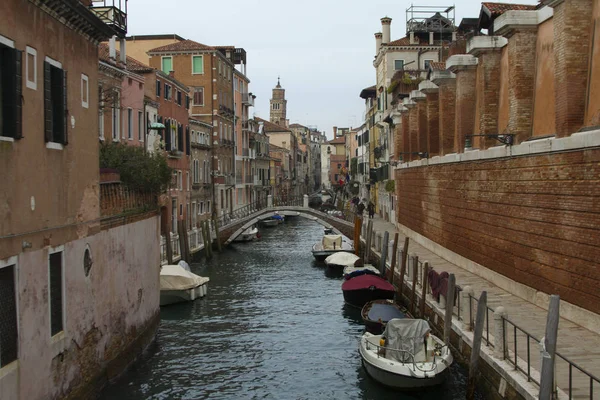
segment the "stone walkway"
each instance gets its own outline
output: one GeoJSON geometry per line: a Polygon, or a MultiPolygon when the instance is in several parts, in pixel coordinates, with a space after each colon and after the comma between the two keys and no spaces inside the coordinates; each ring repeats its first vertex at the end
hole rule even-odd
{"type": "MultiPolygon", "coordinates": [[[[450,262],[411,240],[408,249],[409,256],[416,254],[421,261],[427,261],[439,273],[444,271],[455,274],[457,284],[464,288],[469,285],[474,291],[474,296],[478,298],[483,290],[487,291],[487,306],[493,309],[502,305],[507,313],[507,319],[539,340],[529,339],[529,353],[531,374],[535,379],[539,379],[540,361],[540,348],[537,342],[544,336],[547,316],[547,311],[525,300],[510,293],[487,280],[450,262]]],[[[564,318],[560,318],[559,325],[557,351],[562,355],[592,375],[600,378],[600,335],[584,328],[564,318]]],[[[589,377],[572,366],[572,398],[583,399],[600,399],[600,383],[595,381],[591,382],[589,377]],[[593,384],[593,394],[590,395],[590,384],[593,384]]],[[[569,364],[557,357],[556,375],[559,388],[563,391],[567,399],[569,394],[569,364]]],[[[517,344],[518,364],[525,371],[523,377],[527,375],[527,336],[517,328],[517,344]]],[[[382,233],[388,230],[390,242],[397,231],[394,225],[376,216],[373,220],[373,231],[382,233]]],[[[513,324],[507,323],[507,347],[514,366],[514,346],[515,330],[513,324]]],[[[399,231],[398,249],[402,248],[405,236],[399,231]]],[[[489,329],[491,338],[493,331],[493,316],[490,311],[489,329]]],[[[396,269],[398,280],[400,263],[398,260],[396,269]]],[[[476,312],[476,305],[473,301],[473,317],[476,312]]],[[[368,221],[365,217],[364,224],[368,221]]]]}

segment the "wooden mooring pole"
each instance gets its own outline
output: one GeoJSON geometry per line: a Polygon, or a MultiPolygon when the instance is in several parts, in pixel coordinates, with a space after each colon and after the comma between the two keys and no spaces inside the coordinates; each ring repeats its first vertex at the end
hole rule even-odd
{"type": "Polygon", "coordinates": [[[406,237],[405,240],[403,251],[401,266],[400,275],[400,300],[403,301],[404,277],[406,271],[406,267],[408,255],[408,251],[409,239],[410,238],[406,237]]]}
{"type": "MultiPolygon", "coordinates": [[[[475,326],[473,342],[473,346],[471,352],[466,398],[468,400],[474,400],[475,387],[476,381],[476,376],[478,372],[478,363],[482,339],[483,327],[485,322],[487,303],[487,292],[483,291],[480,296],[478,303],[475,326]]],[[[448,339],[445,343],[449,344],[448,339]]],[[[447,304],[451,301],[447,300],[447,304]]]]}
{"type": "Polygon", "coordinates": [[[355,216],[354,223],[354,239],[355,255],[360,256],[360,248],[361,246],[360,237],[362,229],[362,220],[359,216],[355,216]]]}
{"type": "Polygon", "coordinates": [[[169,265],[173,265],[173,252],[171,240],[171,234],[169,229],[167,229],[165,233],[166,249],[167,257],[167,261],[169,265]]]}
{"type": "Polygon", "coordinates": [[[212,243],[209,225],[207,220],[206,220],[202,222],[202,227],[205,250],[205,257],[209,259],[212,258],[212,243]]]}
{"type": "Polygon", "coordinates": [[[380,268],[381,276],[385,276],[386,272],[386,265],[388,249],[389,239],[389,232],[385,230],[383,237],[383,241],[381,251],[380,264],[380,268]]]}
{"type": "Polygon", "coordinates": [[[222,252],[221,241],[220,242],[219,230],[218,219],[214,217],[213,222],[215,229],[216,236],[217,248],[219,252],[222,252]]]}
{"type": "Polygon", "coordinates": [[[426,262],[424,264],[422,280],[422,288],[420,304],[420,318],[424,318],[425,314],[426,296],[427,292],[428,278],[429,264],[430,263],[426,262]]]}
{"type": "Polygon", "coordinates": [[[370,259],[370,253],[371,243],[373,231],[373,225],[372,220],[369,220],[368,224],[367,225],[367,231],[366,244],[364,252],[363,259],[364,264],[365,264],[369,263],[370,259]]]}
{"type": "Polygon", "coordinates": [[[452,316],[454,304],[455,284],[456,286],[455,275],[450,273],[448,280],[448,286],[446,296],[446,303],[444,325],[444,339],[445,343],[450,344],[450,335],[452,328],[452,316]]]}
{"type": "Polygon", "coordinates": [[[557,295],[551,295],[548,312],[542,354],[542,366],[539,395],[539,399],[552,399],[555,391],[554,388],[554,376],[555,358],[559,318],[560,297],[557,295]]]}
{"type": "Polygon", "coordinates": [[[397,250],[398,244],[399,234],[400,233],[396,232],[394,238],[393,248],[392,253],[392,257],[390,265],[390,270],[389,281],[393,286],[394,280],[395,269],[397,254],[397,250]]]}
{"type": "Polygon", "coordinates": [[[413,278],[411,295],[410,306],[410,312],[413,317],[415,314],[415,308],[416,290],[416,286],[418,274],[418,257],[415,253],[413,256],[412,275],[413,278]]]}

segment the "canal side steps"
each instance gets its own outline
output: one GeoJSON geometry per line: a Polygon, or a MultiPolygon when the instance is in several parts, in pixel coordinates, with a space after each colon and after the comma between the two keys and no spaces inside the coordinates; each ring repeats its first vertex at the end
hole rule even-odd
{"type": "MultiPolygon", "coordinates": [[[[403,285],[402,301],[408,304],[412,298],[413,276],[413,262],[417,263],[415,299],[417,314],[421,298],[423,269],[426,261],[437,273],[446,272],[455,275],[458,292],[453,310],[451,342],[459,361],[468,365],[473,339],[473,324],[477,308],[477,300],[482,291],[487,291],[487,309],[482,338],[481,361],[478,368],[483,379],[479,381],[490,398],[538,399],[541,364],[540,341],[544,336],[548,311],[499,287],[490,281],[450,262],[411,240],[408,249],[408,257],[403,285]]],[[[600,334],[584,328],[561,316],[558,329],[556,367],[557,399],[598,399],[600,395],[600,359],[598,355],[600,347],[600,334]]],[[[427,289],[425,317],[439,332],[443,332],[446,299],[442,295],[438,303],[427,289]]],[[[388,231],[391,239],[397,231],[393,225],[376,216],[373,220],[373,237],[370,255],[372,259],[380,260],[384,232],[388,231]]],[[[399,232],[398,248],[394,277],[394,282],[400,298],[400,268],[402,260],[402,246],[406,236],[399,232]]],[[[365,218],[361,238],[362,245],[365,245],[367,218],[365,218]]],[[[390,242],[386,264],[389,272],[392,246],[390,242]]]]}

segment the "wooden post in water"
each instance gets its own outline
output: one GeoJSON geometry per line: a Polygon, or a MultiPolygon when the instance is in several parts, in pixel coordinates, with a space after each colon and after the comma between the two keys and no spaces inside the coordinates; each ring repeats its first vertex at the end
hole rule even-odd
{"type": "Polygon", "coordinates": [[[385,230],[383,237],[383,241],[381,250],[380,265],[381,276],[384,277],[386,274],[386,265],[388,249],[389,236],[389,232],[385,230]]]}
{"type": "Polygon", "coordinates": [[[189,263],[189,248],[187,238],[187,234],[185,220],[183,220],[178,224],[179,238],[181,258],[184,261],[189,263]]]}
{"type": "Polygon", "coordinates": [[[220,239],[219,232],[218,218],[214,218],[213,221],[213,223],[215,228],[217,247],[218,251],[221,252],[222,250],[220,239]]]}
{"type": "Polygon", "coordinates": [[[418,274],[418,257],[415,253],[413,256],[412,277],[413,276],[412,288],[410,304],[410,312],[413,317],[415,314],[415,309],[416,289],[416,285],[418,274]]]}
{"type": "Polygon", "coordinates": [[[397,255],[398,240],[399,238],[399,233],[397,232],[396,231],[394,238],[393,248],[392,253],[392,257],[390,266],[390,270],[389,281],[393,286],[394,280],[395,267],[397,255]]]}
{"type": "Polygon", "coordinates": [[[362,227],[362,220],[359,216],[355,216],[354,228],[354,239],[355,255],[360,256],[360,244],[361,246],[360,238],[362,227]]]}
{"type": "Polygon", "coordinates": [[[425,314],[426,296],[427,292],[428,278],[429,266],[429,262],[424,262],[423,274],[422,281],[422,290],[421,294],[422,296],[420,302],[420,318],[424,318],[425,314]]]}
{"type": "Polygon", "coordinates": [[[539,399],[549,399],[553,398],[554,388],[554,376],[555,358],[557,338],[557,333],[559,321],[559,315],[560,297],[557,295],[551,295],[548,312],[547,321],[543,345],[545,349],[542,353],[542,366],[539,395],[539,399]]]}
{"type": "Polygon", "coordinates": [[[450,274],[448,281],[448,286],[446,296],[446,304],[444,324],[444,339],[445,343],[449,345],[450,341],[450,335],[452,324],[452,314],[454,305],[455,283],[455,274],[450,274]]]}
{"type": "Polygon", "coordinates": [[[370,259],[370,250],[373,231],[372,228],[372,220],[369,220],[368,224],[367,225],[367,233],[366,244],[364,253],[364,257],[363,261],[365,265],[366,264],[369,263],[370,259]]]}
{"type": "Polygon", "coordinates": [[[166,247],[167,257],[167,261],[169,265],[173,265],[173,252],[171,240],[171,234],[169,229],[167,229],[165,233],[166,247]]]}
{"type": "Polygon", "coordinates": [[[205,254],[209,259],[212,258],[213,253],[212,252],[212,241],[210,229],[209,220],[205,220],[203,223],[203,228],[205,240],[205,254]]]}
{"type": "MultiPolygon", "coordinates": [[[[482,339],[483,325],[484,327],[487,304],[487,292],[483,291],[480,296],[478,303],[475,326],[473,342],[473,347],[471,353],[469,368],[469,372],[466,397],[467,400],[473,400],[474,398],[475,387],[478,363],[482,339]]],[[[447,300],[447,305],[451,304],[451,300],[447,300]]],[[[446,339],[446,344],[449,344],[449,339],[446,339]]]]}
{"type": "Polygon", "coordinates": [[[408,255],[408,251],[409,239],[410,238],[406,237],[405,240],[403,251],[401,266],[400,277],[400,287],[401,301],[403,301],[404,276],[406,271],[406,267],[408,255]]]}

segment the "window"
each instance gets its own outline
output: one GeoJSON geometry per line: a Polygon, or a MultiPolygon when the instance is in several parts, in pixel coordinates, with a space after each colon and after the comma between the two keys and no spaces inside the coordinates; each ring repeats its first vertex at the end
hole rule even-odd
{"type": "Polygon", "coordinates": [[[27,45],[26,50],[26,87],[34,90],[37,90],[37,51],[27,45]]]}
{"type": "Polygon", "coordinates": [[[81,76],[81,95],[82,107],[87,108],[89,107],[89,79],[87,75],[83,74],[81,76]]]}
{"type": "Polygon", "coordinates": [[[49,299],[50,315],[51,337],[63,331],[63,317],[64,313],[63,292],[63,254],[62,249],[54,252],[51,251],[49,255],[49,299]]]}
{"type": "Polygon", "coordinates": [[[190,175],[189,171],[186,171],[186,179],[187,187],[187,191],[190,191],[191,186],[190,175]]]}
{"type": "Polygon", "coordinates": [[[14,361],[18,358],[18,333],[17,300],[17,269],[16,265],[17,257],[12,257],[6,261],[0,261],[0,304],[3,304],[0,308],[0,325],[2,329],[0,332],[0,368],[14,361]]]}
{"type": "Polygon", "coordinates": [[[177,103],[180,107],[182,104],[182,95],[181,91],[177,90],[177,103]]]}
{"type": "Polygon", "coordinates": [[[200,202],[198,213],[199,215],[204,214],[204,202],[200,202]]]}
{"type": "Polygon", "coordinates": [[[204,104],[204,88],[202,87],[196,87],[195,89],[194,87],[193,101],[194,105],[199,106],[203,106],[204,104]]]}
{"type": "Polygon", "coordinates": [[[162,81],[158,80],[156,82],[156,96],[159,97],[161,96],[161,82],[162,81]]]}
{"type": "Polygon", "coordinates": [[[211,213],[211,201],[207,201],[206,213],[211,213]]]}
{"type": "Polygon", "coordinates": [[[218,63],[218,69],[219,75],[222,75],[222,70],[221,61],[219,58],[218,63]]]}
{"type": "Polygon", "coordinates": [[[45,138],[46,142],[57,143],[62,145],[67,144],[67,73],[62,68],[62,64],[47,57],[44,63],[44,91],[45,123],[45,138]]]}
{"type": "Polygon", "coordinates": [[[197,56],[192,56],[192,74],[203,74],[203,57],[204,56],[201,55],[197,56]]]}
{"type": "Polygon", "coordinates": [[[142,111],[138,111],[138,139],[139,141],[143,141],[143,113],[142,111]]]}
{"type": "Polygon", "coordinates": [[[278,103],[273,103],[273,110],[279,110],[280,108],[280,104],[278,103]]]}
{"type": "Polygon", "coordinates": [[[133,110],[130,108],[128,108],[127,113],[128,117],[128,121],[127,136],[129,140],[132,140],[133,138],[133,110]]]}
{"type": "Polygon", "coordinates": [[[170,56],[165,56],[167,57],[162,57],[162,72],[169,74],[169,72],[173,70],[172,66],[172,57],[170,56]]]}
{"type": "Polygon", "coordinates": [[[404,60],[394,60],[394,69],[397,70],[403,70],[404,68],[404,60]]]}
{"type": "Polygon", "coordinates": [[[22,137],[22,89],[21,64],[22,52],[15,49],[13,41],[0,36],[0,136],[6,140],[11,141],[22,137]]]}
{"type": "Polygon", "coordinates": [[[183,216],[183,204],[180,204],[179,207],[179,215],[182,216],[183,216]]]}
{"type": "Polygon", "coordinates": [[[113,93],[112,115],[112,136],[114,141],[118,141],[120,133],[120,94],[118,91],[114,91],[113,93]]]}
{"type": "Polygon", "coordinates": [[[427,70],[429,69],[431,63],[435,61],[433,60],[424,60],[424,69],[427,70]]]}
{"type": "Polygon", "coordinates": [[[182,175],[182,171],[178,170],[177,173],[177,180],[178,178],[177,184],[178,190],[182,191],[183,189],[182,175]]]}
{"type": "Polygon", "coordinates": [[[191,222],[191,226],[196,227],[197,213],[197,206],[196,202],[192,202],[191,222]]]}
{"type": "Polygon", "coordinates": [[[171,86],[165,83],[164,86],[164,97],[166,100],[170,100],[172,96],[171,95],[171,86]]]}
{"type": "Polygon", "coordinates": [[[171,233],[173,233],[177,232],[177,202],[176,198],[172,198],[172,203],[171,214],[172,212],[171,219],[171,233]]]}

